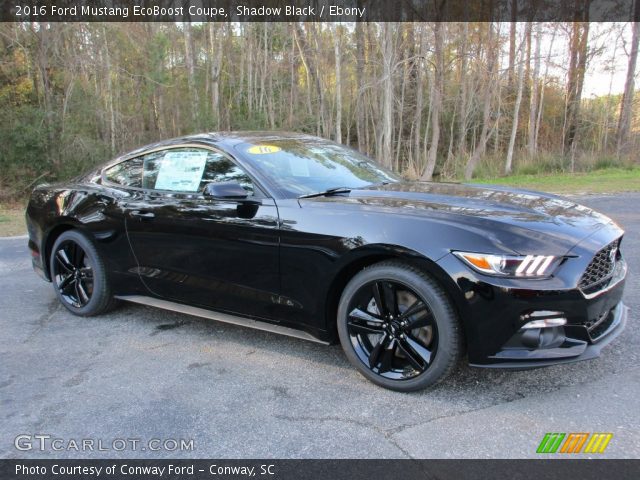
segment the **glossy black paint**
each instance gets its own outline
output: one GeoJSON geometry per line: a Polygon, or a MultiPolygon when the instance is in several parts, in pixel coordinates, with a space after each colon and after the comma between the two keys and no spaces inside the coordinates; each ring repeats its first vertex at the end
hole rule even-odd
{"type": "MultiPolygon", "coordinates": [[[[383,259],[396,258],[412,263],[437,278],[454,301],[464,327],[469,363],[476,365],[531,366],[585,358],[585,350],[603,342],[590,339],[584,324],[621,304],[624,276],[608,291],[588,300],[578,288],[580,277],[597,251],[625,233],[609,218],[569,200],[547,194],[497,187],[443,183],[398,182],[328,197],[301,199],[284,198],[272,184],[252,167],[250,157],[234,146],[249,143],[265,143],[281,135],[269,133],[241,134],[228,133],[195,135],[147,146],[112,161],[107,166],[157,149],[189,145],[226,151],[252,178],[260,190],[253,200],[216,198],[202,194],[170,194],[120,187],[104,181],[101,168],[65,184],[36,187],[26,212],[34,267],[44,278],[51,279],[47,261],[53,241],[64,229],[76,228],[89,234],[106,264],[115,295],[150,295],[301,329],[323,340],[335,341],[335,314],[342,289],[356,272],[383,259]],[[566,346],[567,356],[511,358],[507,347],[518,340],[523,315],[535,309],[565,312],[568,322],[562,334],[585,345],[580,356],[566,346]],[[567,257],[551,277],[543,279],[502,278],[476,273],[450,253],[454,250],[489,253],[554,255],[567,257]]],[[[619,332],[624,322],[613,324],[619,332]]]]}

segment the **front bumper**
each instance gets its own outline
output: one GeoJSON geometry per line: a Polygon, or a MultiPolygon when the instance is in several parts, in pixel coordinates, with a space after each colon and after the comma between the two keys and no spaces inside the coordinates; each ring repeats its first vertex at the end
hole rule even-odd
{"type": "Polygon", "coordinates": [[[611,311],[612,320],[609,326],[592,344],[585,340],[574,339],[567,337],[561,345],[555,347],[531,350],[522,350],[517,353],[504,349],[491,358],[499,361],[495,363],[479,364],[470,363],[472,367],[521,369],[536,368],[565,363],[572,363],[596,358],[600,355],[600,351],[618,336],[625,328],[628,316],[628,309],[621,301],[611,311]]]}
{"type": "Polygon", "coordinates": [[[627,320],[627,308],[622,302],[627,269],[624,259],[619,262],[619,270],[608,286],[594,295],[586,295],[576,286],[589,258],[570,258],[551,279],[537,281],[488,277],[472,271],[451,254],[438,262],[456,283],[458,290],[457,305],[464,323],[469,364],[476,367],[524,369],[587,360],[599,356],[601,350],[623,331],[627,320]],[[567,321],[565,325],[534,329],[523,329],[533,312],[556,312],[567,321]]]}

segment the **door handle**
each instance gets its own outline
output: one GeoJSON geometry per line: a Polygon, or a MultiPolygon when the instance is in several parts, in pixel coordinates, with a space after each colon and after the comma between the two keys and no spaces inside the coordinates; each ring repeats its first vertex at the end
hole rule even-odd
{"type": "Polygon", "coordinates": [[[155,214],[152,212],[146,211],[134,210],[130,212],[131,217],[136,217],[144,219],[150,219],[155,217],[155,214]]]}

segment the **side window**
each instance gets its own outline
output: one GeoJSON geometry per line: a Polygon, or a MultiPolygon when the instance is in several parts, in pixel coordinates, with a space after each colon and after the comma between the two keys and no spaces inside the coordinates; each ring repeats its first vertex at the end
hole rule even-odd
{"type": "Polygon", "coordinates": [[[151,153],[143,156],[143,188],[150,189],[188,193],[198,193],[207,161],[209,150],[190,148],[176,148],[151,153]]]}
{"type": "Polygon", "coordinates": [[[192,148],[177,148],[153,152],[118,164],[105,171],[106,180],[126,186],[155,190],[171,191],[186,193],[195,193],[203,191],[207,183],[218,182],[237,181],[250,195],[254,195],[254,186],[247,174],[222,153],[204,149],[192,148]]]}
{"type": "Polygon", "coordinates": [[[207,183],[216,182],[236,181],[247,191],[250,196],[254,195],[254,187],[253,183],[247,174],[237,166],[228,158],[222,154],[217,152],[209,151],[205,167],[199,188],[199,191],[203,191],[207,183]]]}
{"type": "Polygon", "coordinates": [[[143,163],[141,158],[135,158],[120,163],[110,168],[105,171],[105,178],[109,181],[124,186],[140,188],[142,183],[142,169],[143,163]]]}

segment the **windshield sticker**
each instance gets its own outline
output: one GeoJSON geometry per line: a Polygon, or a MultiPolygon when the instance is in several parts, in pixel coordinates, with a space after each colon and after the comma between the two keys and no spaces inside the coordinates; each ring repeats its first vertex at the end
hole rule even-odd
{"type": "Polygon", "coordinates": [[[201,181],[207,158],[208,152],[204,151],[178,151],[174,152],[167,152],[162,160],[155,185],[155,189],[161,190],[182,191],[197,191],[201,181]]]}
{"type": "Polygon", "coordinates": [[[280,147],[272,145],[257,145],[251,147],[247,149],[247,153],[252,154],[265,154],[276,153],[282,150],[280,147]]]}

